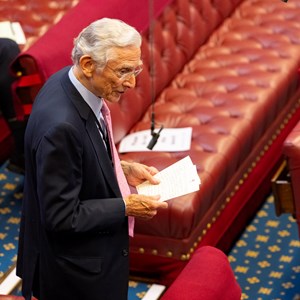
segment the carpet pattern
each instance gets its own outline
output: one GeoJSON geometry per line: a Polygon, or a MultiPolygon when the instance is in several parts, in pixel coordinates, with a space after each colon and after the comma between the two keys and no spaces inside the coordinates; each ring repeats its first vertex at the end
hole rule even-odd
{"type": "Polygon", "coordinates": [[[297,226],[295,221],[291,215],[285,214],[277,217],[275,213],[274,202],[273,196],[270,196],[252,221],[247,227],[242,235],[230,252],[228,257],[238,282],[243,290],[242,299],[257,300],[293,300],[300,299],[300,241],[297,226]]]}
{"type": "Polygon", "coordinates": [[[22,196],[23,176],[10,172],[5,169],[5,164],[0,169],[0,280],[9,269],[12,268],[16,261],[17,255],[17,245],[19,229],[21,210],[22,200],[22,196]]]}

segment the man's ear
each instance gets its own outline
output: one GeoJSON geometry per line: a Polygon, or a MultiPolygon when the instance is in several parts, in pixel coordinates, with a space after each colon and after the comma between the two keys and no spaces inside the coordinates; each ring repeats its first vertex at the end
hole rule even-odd
{"type": "Polygon", "coordinates": [[[82,70],[82,71],[86,77],[92,77],[92,75],[96,67],[95,63],[89,55],[83,55],[80,59],[79,63],[82,70]]]}

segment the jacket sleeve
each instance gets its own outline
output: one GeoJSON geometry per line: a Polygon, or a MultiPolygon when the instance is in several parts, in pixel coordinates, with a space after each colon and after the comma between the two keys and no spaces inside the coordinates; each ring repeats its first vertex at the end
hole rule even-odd
{"type": "Polygon", "coordinates": [[[83,157],[88,154],[84,152],[84,148],[80,134],[70,123],[63,123],[50,128],[42,138],[36,150],[36,166],[37,190],[41,214],[42,224],[50,231],[60,231],[81,232],[111,230],[123,224],[126,217],[124,203],[122,198],[113,197],[107,191],[107,184],[102,173],[91,169],[89,174],[83,174],[83,157]],[[83,176],[90,176],[90,182],[100,187],[98,193],[90,198],[82,197],[81,192],[83,181],[83,176]]]}

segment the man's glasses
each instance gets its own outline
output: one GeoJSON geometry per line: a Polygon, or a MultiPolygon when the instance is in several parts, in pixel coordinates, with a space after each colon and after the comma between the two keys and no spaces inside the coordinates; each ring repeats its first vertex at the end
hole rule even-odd
{"type": "Polygon", "coordinates": [[[133,70],[129,68],[124,68],[117,70],[112,69],[112,68],[107,65],[108,68],[111,69],[120,80],[127,80],[131,77],[133,76],[136,77],[141,73],[143,69],[142,65],[140,65],[133,69],[133,70]]]}

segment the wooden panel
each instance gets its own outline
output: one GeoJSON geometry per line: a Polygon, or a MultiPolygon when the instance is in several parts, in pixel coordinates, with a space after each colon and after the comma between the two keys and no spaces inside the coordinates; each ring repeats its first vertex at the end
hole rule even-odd
{"type": "Polygon", "coordinates": [[[272,179],[272,190],[274,195],[275,201],[275,205],[276,215],[279,216],[284,213],[289,213],[295,215],[294,199],[292,189],[292,185],[289,174],[286,161],[283,161],[283,162],[277,171],[272,179]]]}

